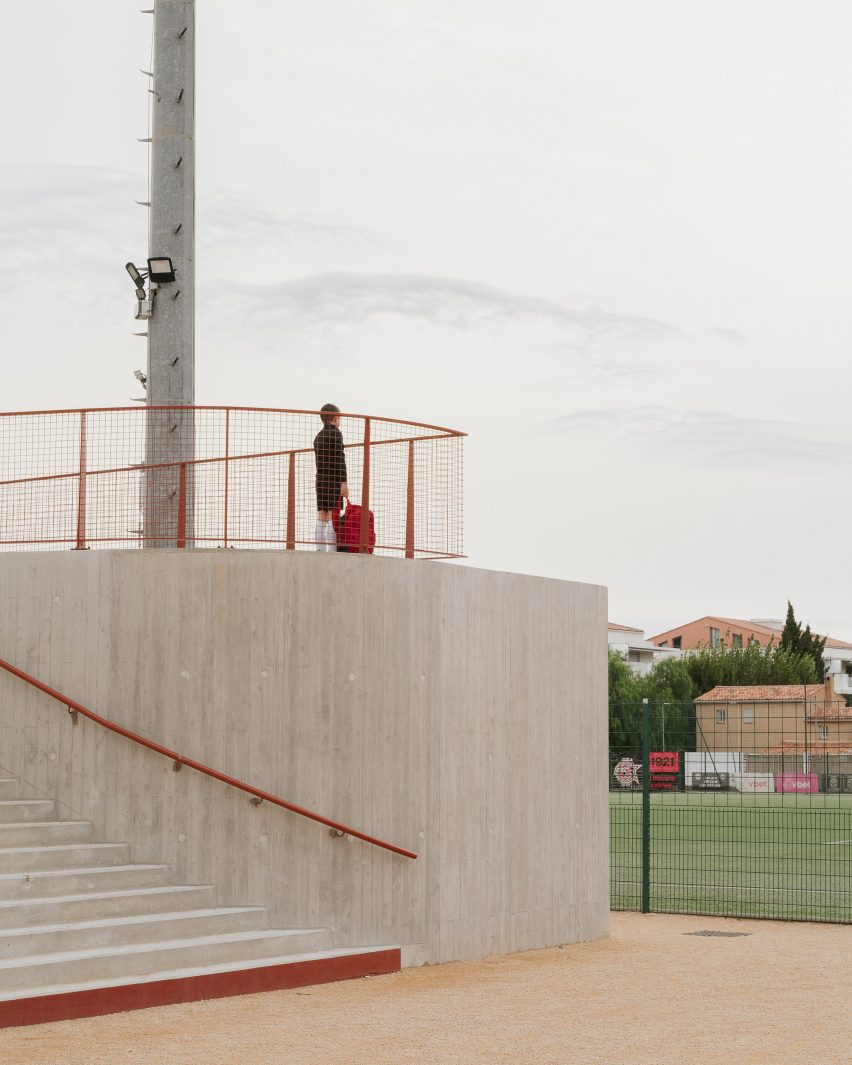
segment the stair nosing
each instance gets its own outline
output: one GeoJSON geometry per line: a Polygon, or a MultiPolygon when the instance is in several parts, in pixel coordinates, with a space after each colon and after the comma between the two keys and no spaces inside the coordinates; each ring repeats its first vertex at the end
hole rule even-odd
{"type": "Polygon", "coordinates": [[[109,848],[122,847],[130,848],[128,843],[118,843],[90,842],[82,841],[74,843],[48,844],[24,847],[0,847],[0,859],[3,855],[16,854],[41,853],[45,851],[55,852],[60,850],[71,851],[83,848],[102,850],[109,848]]]}
{"type": "Polygon", "coordinates": [[[17,881],[23,878],[32,878],[62,875],[82,875],[88,873],[102,873],[107,871],[126,870],[170,869],[165,863],[131,863],[133,864],[109,865],[103,866],[69,867],[28,871],[6,872],[0,872],[0,883],[13,880],[17,881]]]}
{"type": "Polygon", "coordinates": [[[245,960],[240,962],[222,962],[207,966],[193,966],[134,976],[113,977],[74,984],[60,984],[11,992],[0,991],[0,1003],[104,988],[130,986],[163,981],[185,979],[199,976],[302,963],[308,961],[369,954],[401,949],[399,943],[390,945],[329,948],[318,951],[245,960]]]}
{"type": "Polygon", "coordinates": [[[4,929],[0,928],[0,942],[12,937],[57,932],[133,925],[153,924],[159,921],[165,921],[212,916],[237,915],[245,913],[263,913],[266,908],[262,906],[234,906],[179,910],[167,910],[150,913],[115,916],[116,917],[86,919],[79,921],[61,922],[4,929]]]}
{"type": "MultiPolygon", "coordinates": [[[[130,897],[175,891],[179,892],[213,888],[212,884],[176,884],[172,885],[144,886],[136,888],[129,888],[103,892],[79,892],[68,895],[28,897],[17,899],[0,899],[0,910],[7,907],[55,904],[60,904],[84,899],[89,900],[130,897]]],[[[157,869],[164,866],[152,866],[157,869]]],[[[100,868],[114,868],[112,867],[97,867],[100,868]]]]}
{"type": "Polygon", "coordinates": [[[328,928],[292,928],[288,929],[270,929],[244,930],[227,933],[213,934],[177,939],[91,948],[83,950],[59,951],[0,961],[0,973],[15,969],[70,962],[80,962],[100,958],[110,958],[128,955],[140,955],[148,952],[177,950],[230,943],[239,944],[309,933],[329,933],[328,928]]]}
{"type": "Polygon", "coordinates": [[[45,821],[0,822],[0,833],[3,829],[15,827],[24,827],[31,828],[41,826],[72,825],[93,825],[92,820],[67,820],[65,821],[57,820],[45,821]]]}

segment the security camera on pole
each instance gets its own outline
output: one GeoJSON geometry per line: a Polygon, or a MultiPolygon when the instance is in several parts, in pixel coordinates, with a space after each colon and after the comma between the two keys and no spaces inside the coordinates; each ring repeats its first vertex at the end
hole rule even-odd
{"type": "MultiPolygon", "coordinates": [[[[151,154],[151,192],[149,220],[148,301],[148,355],[146,390],[147,407],[192,407],[194,401],[195,210],[195,0],[154,0],[154,48],[149,90],[152,95],[151,154]]],[[[146,547],[188,546],[192,537],[194,412],[147,410],[146,465],[157,467],[147,472],[143,521],[146,547]]]]}

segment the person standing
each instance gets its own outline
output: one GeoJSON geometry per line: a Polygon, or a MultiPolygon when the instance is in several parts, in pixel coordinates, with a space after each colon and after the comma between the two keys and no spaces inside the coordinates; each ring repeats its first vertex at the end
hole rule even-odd
{"type": "Polygon", "coordinates": [[[321,552],[334,552],[336,548],[336,539],[332,521],[332,513],[340,504],[341,498],[348,498],[347,472],[342,434],[339,427],[340,411],[336,405],[328,403],[321,408],[320,415],[323,425],[313,442],[316,464],[317,521],[316,526],[316,549],[321,552]]]}

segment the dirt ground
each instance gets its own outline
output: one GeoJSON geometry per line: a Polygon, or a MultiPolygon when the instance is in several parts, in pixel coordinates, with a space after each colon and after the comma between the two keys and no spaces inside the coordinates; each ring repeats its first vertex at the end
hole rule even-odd
{"type": "Polygon", "coordinates": [[[387,1065],[439,1063],[536,1063],[585,1065],[848,1065],[852,1059],[852,927],[657,915],[613,914],[610,938],[596,943],[417,969],[383,977],[0,1032],[1,1065],[111,1065],[136,1062],[151,1065],[387,1065]],[[688,936],[699,929],[749,933],[742,937],[688,936]]]}

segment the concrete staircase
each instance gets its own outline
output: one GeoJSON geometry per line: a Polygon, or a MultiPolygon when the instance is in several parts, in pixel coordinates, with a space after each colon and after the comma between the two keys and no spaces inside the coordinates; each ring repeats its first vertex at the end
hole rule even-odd
{"type": "Polygon", "coordinates": [[[256,906],[225,907],[216,905],[213,885],[174,885],[167,865],[131,864],[128,844],[94,842],[91,822],[59,820],[54,801],[22,797],[17,779],[0,777],[0,1028],[164,1004],[286,988],[400,970],[399,948],[331,948],[331,931],[321,928],[269,929],[266,909],[256,906]]]}

